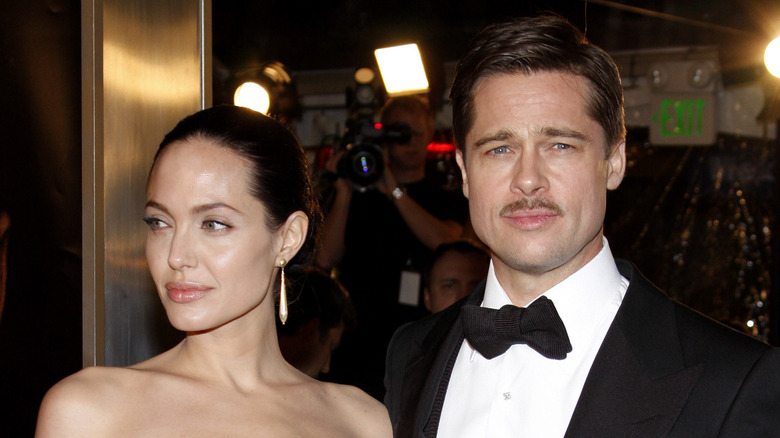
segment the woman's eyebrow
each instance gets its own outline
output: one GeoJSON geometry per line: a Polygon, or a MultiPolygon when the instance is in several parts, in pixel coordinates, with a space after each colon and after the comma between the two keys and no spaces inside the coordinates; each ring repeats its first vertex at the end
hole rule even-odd
{"type": "MultiPolygon", "coordinates": [[[[241,211],[240,211],[227,204],[220,202],[215,202],[211,203],[207,203],[195,206],[189,210],[193,214],[201,214],[208,211],[218,209],[225,208],[233,211],[242,215],[241,211]]],[[[159,210],[168,215],[170,214],[166,207],[159,203],[153,200],[149,200],[146,204],[146,208],[153,208],[159,210]]]]}
{"type": "Polygon", "coordinates": [[[200,214],[209,211],[219,209],[228,209],[237,213],[242,214],[239,210],[229,205],[222,202],[214,202],[212,203],[207,203],[195,206],[191,209],[191,213],[196,214],[200,214]]]}
{"type": "Polygon", "coordinates": [[[153,208],[159,210],[168,215],[169,215],[169,211],[161,204],[153,200],[149,200],[145,205],[146,208],[153,208]]]}

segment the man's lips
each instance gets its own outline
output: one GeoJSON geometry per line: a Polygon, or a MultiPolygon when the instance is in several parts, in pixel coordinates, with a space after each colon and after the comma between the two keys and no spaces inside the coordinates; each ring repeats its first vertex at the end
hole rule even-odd
{"type": "Polygon", "coordinates": [[[557,217],[558,215],[547,210],[527,210],[516,212],[503,216],[504,219],[514,224],[523,228],[536,228],[541,226],[557,217]]]}
{"type": "Polygon", "coordinates": [[[562,215],[562,209],[554,202],[542,199],[538,199],[530,200],[525,198],[507,205],[499,212],[501,217],[514,224],[524,228],[536,228],[541,226],[557,217],[562,215]]]}
{"type": "Polygon", "coordinates": [[[165,285],[169,299],[174,302],[179,303],[187,303],[195,301],[206,295],[214,289],[197,283],[187,282],[170,282],[165,285]]]}

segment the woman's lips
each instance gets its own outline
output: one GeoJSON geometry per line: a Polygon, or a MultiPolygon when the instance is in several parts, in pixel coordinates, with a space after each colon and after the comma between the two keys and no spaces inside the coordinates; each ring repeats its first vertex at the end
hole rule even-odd
{"type": "Polygon", "coordinates": [[[180,282],[171,282],[166,284],[167,295],[171,301],[182,304],[196,301],[206,295],[213,289],[196,283],[180,282]]]}

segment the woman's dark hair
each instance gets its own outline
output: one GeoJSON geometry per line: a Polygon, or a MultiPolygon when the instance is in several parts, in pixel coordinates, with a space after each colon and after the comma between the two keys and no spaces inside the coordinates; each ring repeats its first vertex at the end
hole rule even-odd
{"type": "Polygon", "coordinates": [[[265,218],[268,229],[277,231],[293,212],[302,211],[310,219],[306,239],[301,249],[287,264],[285,269],[289,271],[301,270],[312,261],[316,245],[317,233],[322,217],[312,183],[306,154],[294,134],[276,120],[246,108],[224,105],[202,110],[183,119],[164,137],[155,156],[155,162],[165,148],[172,143],[198,138],[210,140],[244,158],[251,167],[250,191],[264,206],[268,213],[265,218]]]}
{"type": "Polygon", "coordinates": [[[458,64],[450,95],[453,108],[453,131],[457,147],[465,153],[465,139],[474,122],[474,91],[480,80],[486,77],[507,74],[531,74],[541,72],[555,72],[570,73],[584,78],[591,84],[587,103],[589,115],[602,126],[609,149],[625,138],[623,91],[618,69],[609,55],[597,46],[590,44],[582,33],[564,19],[555,15],[545,15],[540,17],[524,18],[488,26],[474,38],[468,51],[458,64]]]}
{"type": "Polygon", "coordinates": [[[284,326],[277,318],[277,332],[283,335],[293,336],[297,334],[302,327],[314,318],[319,318],[319,331],[321,340],[325,338],[329,330],[343,324],[345,333],[351,331],[356,325],[356,315],[352,302],[348,293],[341,283],[327,272],[311,265],[305,271],[288,276],[290,293],[289,318],[284,326]]]}

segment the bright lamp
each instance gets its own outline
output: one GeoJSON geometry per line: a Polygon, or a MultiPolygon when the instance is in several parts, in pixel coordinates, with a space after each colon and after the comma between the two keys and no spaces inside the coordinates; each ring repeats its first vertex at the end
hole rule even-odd
{"type": "Polygon", "coordinates": [[[382,78],[388,95],[393,96],[428,92],[429,86],[419,49],[416,44],[408,44],[399,46],[376,49],[375,54],[382,78]]]}

